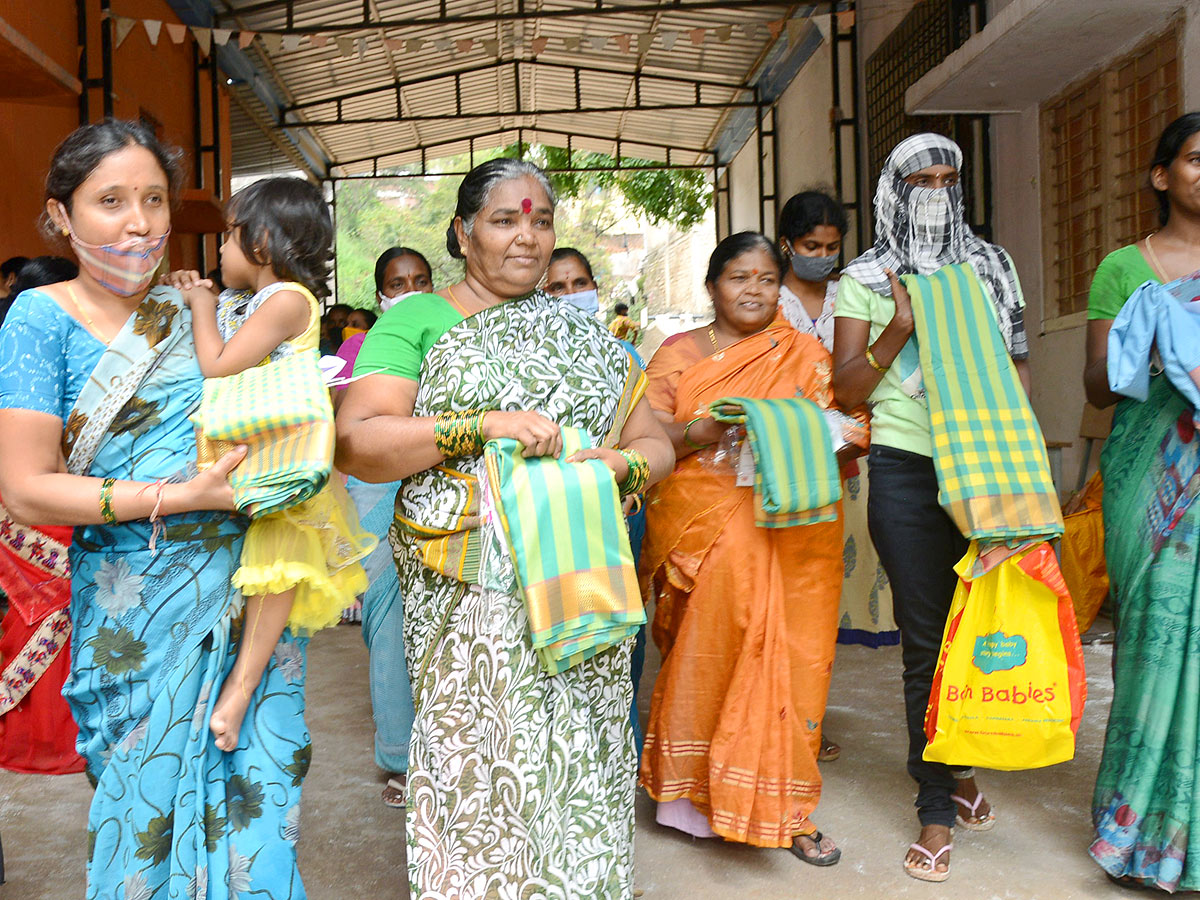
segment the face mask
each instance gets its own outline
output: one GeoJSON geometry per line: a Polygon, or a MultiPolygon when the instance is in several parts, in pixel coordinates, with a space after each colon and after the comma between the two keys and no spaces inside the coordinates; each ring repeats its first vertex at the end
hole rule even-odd
{"type": "Polygon", "coordinates": [[[578,308],[585,313],[591,315],[597,314],[599,310],[598,290],[594,289],[562,295],[560,301],[568,303],[578,308]]]}
{"type": "Polygon", "coordinates": [[[342,330],[342,338],[343,342],[358,334],[365,334],[367,329],[362,329],[349,326],[345,326],[342,330]]]}
{"type": "Polygon", "coordinates": [[[791,267],[795,275],[802,281],[815,282],[823,282],[827,280],[836,266],[838,257],[834,255],[828,256],[806,256],[793,252],[791,259],[791,267]]]}
{"type": "Polygon", "coordinates": [[[170,231],[159,236],[147,238],[136,237],[110,244],[96,245],[82,241],[70,230],[69,236],[73,249],[82,268],[103,287],[121,296],[128,297],[138,294],[149,285],[166,252],[166,243],[170,231]]]}
{"type": "Polygon", "coordinates": [[[406,298],[415,294],[420,293],[419,291],[407,291],[399,294],[393,297],[389,297],[381,292],[377,292],[377,297],[381,312],[385,312],[397,303],[406,298]]]}

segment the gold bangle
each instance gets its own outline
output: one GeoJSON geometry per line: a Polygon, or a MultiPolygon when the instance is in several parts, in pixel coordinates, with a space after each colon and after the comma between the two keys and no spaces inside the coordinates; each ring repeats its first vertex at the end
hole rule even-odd
{"type": "Polygon", "coordinates": [[[874,355],[871,348],[868,346],[865,351],[865,357],[871,367],[881,374],[887,373],[889,367],[886,367],[879,364],[874,355]]]}
{"type": "Polygon", "coordinates": [[[478,455],[483,448],[482,431],[483,417],[486,411],[476,410],[447,411],[436,414],[434,426],[434,439],[437,450],[447,459],[478,455]]]}
{"type": "Polygon", "coordinates": [[[99,503],[101,515],[105,523],[109,525],[113,525],[118,524],[118,520],[112,508],[113,496],[113,492],[116,479],[111,477],[103,478],[99,496],[99,503]]]}

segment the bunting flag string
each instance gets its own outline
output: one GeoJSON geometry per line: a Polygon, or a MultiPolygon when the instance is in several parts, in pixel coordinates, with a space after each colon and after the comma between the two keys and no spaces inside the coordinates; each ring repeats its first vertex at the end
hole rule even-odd
{"type": "MultiPolygon", "coordinates": [[[[772,41],[779,40],[785,33],[789,44],[797,43],[813,22],[812,18],[790,19],[699,27],[682,31],[666,29],[605,35],[535,36],[515,43],[507,38],[414,38],[350,36],[342,32],[300,34],[271,30],[255,31],[190,26],[161,20],[132,18],[108,13],[105,17],[113,21],[115,47],[120,47],[139,23],[151,47],[158,47],[164,25],[172,44],[180,45],[190,31],[202,54],[209,55],[213,45],[224,47],[233,39],[242,51],[257,43],[269,55],[295,52],[306,45],[318,49],[333,45],[339,57],[365,60],[375,46],[393,54],[415,55],[429,46],[446,55],[465,56],[480,50],[487,56],[496,57],[504,50],[526,46],[535,57],[550,49],[560,48],[571,55],[585,52],[602,53],[614,49],[623,54],[646,54],[657,45],[666,53],[674,51],[681,37],[686,36],[693,47],[702,47],[711,43],[728,44],[736,34],[757,44],[768,33],[772,41]]],[[[854,12],[836,12],[839,28],[848,28],[854,24],[854,12]]]]}

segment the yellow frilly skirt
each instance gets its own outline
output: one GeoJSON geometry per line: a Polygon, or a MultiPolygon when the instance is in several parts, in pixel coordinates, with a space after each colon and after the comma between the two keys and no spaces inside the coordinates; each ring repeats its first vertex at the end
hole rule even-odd
{"type": "Polygon", "coordinates": [[[246,597],[279,594],[294,589],[295,593],[288,624],[293,631],[311,633],[338,623],[343,610],[353,604],[356,597],[367,590],[368,580],[360,561],[374,549],[378,539],[361,527],[356,510],[337,474],[313,497],[291,508],[253,520],[246,533],[239,567],[231,581],[246,597]]]}

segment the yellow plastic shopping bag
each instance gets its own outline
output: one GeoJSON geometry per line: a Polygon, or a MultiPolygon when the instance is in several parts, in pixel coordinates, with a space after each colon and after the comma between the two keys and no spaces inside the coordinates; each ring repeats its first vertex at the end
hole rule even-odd
{"type": "Polygon", "coordinates": [[[959,766],[978,766],[1001,770],[1036,769],[1072,759],[1076,734],[1086,696],[1082,652],[1072,603],[1051,547],[1044,542],[1008,558],[985,572],[978,563],[978,543],[974,542],[956,568],[960,578],[947,622],[925,722],[927,739],[924,759],[959,766]]]}

